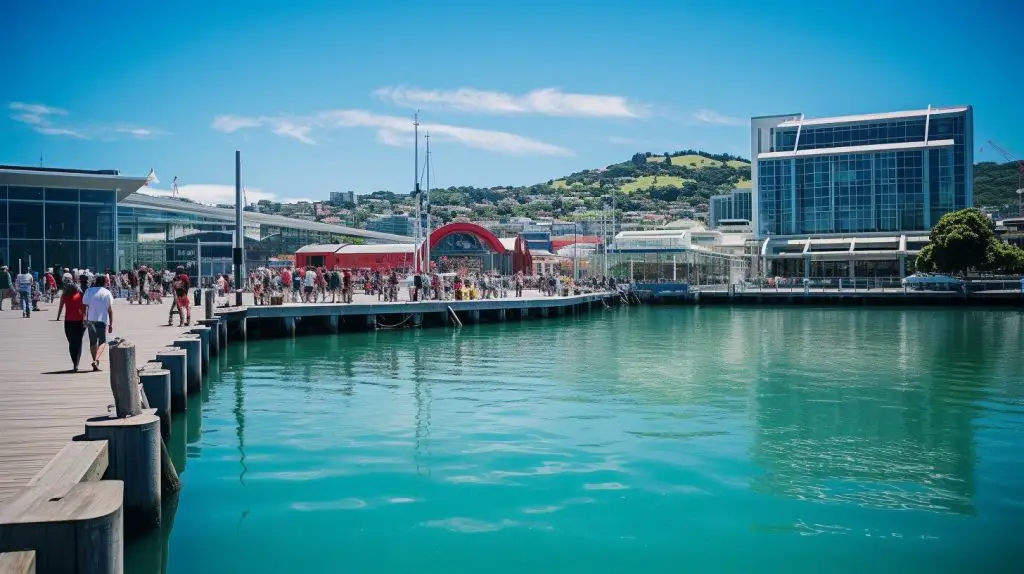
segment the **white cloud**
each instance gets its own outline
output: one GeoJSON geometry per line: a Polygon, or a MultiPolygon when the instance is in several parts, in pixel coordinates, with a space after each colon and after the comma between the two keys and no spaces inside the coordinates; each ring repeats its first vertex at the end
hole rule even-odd
{"type": "Polygon", "coordinates": [[[383,87],[374,91],[374,95],[384,101],[395,105],[412,108],[438,108],[488,114],[528,114],[573,117],[636,118],[647,115],[646,108],[622,96],[589,94],[566,93],[557,88],[542,88],[520,95],[469,88],[461,88],[453,90],[430,90],[400,87],[383,87]]]}
{"type": "Polygon", "coordinates": [[[746,122],[742,119],[725,116],[713,110],[701,109],[693,114],[694,119],[704,123],[734,126],[744,125],[746,122]]]}
{"type": "Polygon", "coordinates": [[[107,137],[111,134],[124,134],[136,138],[150,138],[167,133],[162,131],[148,128],[128,126],[116,126],[70,127],[66,125],[57,125],[54,116],[68,116],[69,112],[63,109],[39,104],[19,102],[9,102],[8,107],[13,112],[11,119],[31,126],[34,131],[45,135],[64,136],[82,139],[92,139],[97,136],[107,137]]]}
{"type": "Polygon", "coordinates": [[[91,139],[89,136],[77,130],[66,128],[53,127],[44,125],[35,127],[36,132],[46,135],[51,135],[66,136],[81,139],[91,139]]]}
{"type": "MultiPolygon", "coordinates": [[[[244,128],[269,127],[274,134],[293,138],[308,144],[315,143],[310,135],[314,128],[327,129],[367,128],[377,129],[377,140],[386,145],[403,146],[403,134],[411,134],[414,129],[411,118],[376,114],[362,110],[343,109],[320,112],[312,116],[292,117],[261,116],[257,117],[231,116],[217,116],[210,127],[229,134],[244,128]]],[[[442,140],[453,141],[469,147],[513,155],[573,155],[570,149],[507,132],[433,123],[421,123],[421,129],[442,140]]]]}
{"type": "Polygon", "coordinates": [[[61,108],[47,106],[40,104],[36,104],[20,102],[11,102],[8,107],[12,110],[19,111],[36,116],[57,115],[68,115],[67,111],[61,108]]]}
{"type": "Polygon", "coordinates": [[[222,115],[215,118],[211,127],[216,130],[227,133],[232,133],[240,129],[260,126],[262,122],[260,118],[255,118],[227,115],[222,115]]]}
{"type": "Polygon", "coordinates": [[[382,144],[395,147],[413,147],[412,138],[408,137],[408,135],[391,129],[380,129],[377,133],[377,140],[382,144]]]}

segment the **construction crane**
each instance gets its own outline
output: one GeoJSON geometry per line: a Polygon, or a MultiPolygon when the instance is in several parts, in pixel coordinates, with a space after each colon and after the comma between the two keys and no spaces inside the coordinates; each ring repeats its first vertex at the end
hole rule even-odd
{"type": "Polygon", "coordinates": [[[1018,166],[1018,183],[1016,193],[1018,197],[1019,211],[1019,215],[1024,216],[1024,160],[1017,159],[1013,154],[1000,145],[990,139],[987,144],[994,149],[1009,162],[1017,162],[1018,166]]]}

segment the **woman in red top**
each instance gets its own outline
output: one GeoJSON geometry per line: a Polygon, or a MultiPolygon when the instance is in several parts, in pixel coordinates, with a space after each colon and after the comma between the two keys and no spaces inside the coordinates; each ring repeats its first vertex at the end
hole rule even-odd
{"type": "Polygon", "coordinates": [[[84,319],[84,307],[82,291],[73,283],[67,283],[64,288],[59,304],[56,320],[60,321],[61,310],[66,310],[64,328],[68,344],[69,353],[73,364],[73,371],[77,372],[83,346],[83,338],[86,329],[84,319]]]}

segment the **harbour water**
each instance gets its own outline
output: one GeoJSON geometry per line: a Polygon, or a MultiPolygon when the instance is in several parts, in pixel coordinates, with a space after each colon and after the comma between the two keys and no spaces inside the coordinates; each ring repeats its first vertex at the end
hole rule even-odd
{"type": "Polygon", "coordinates": [[[815,308],[651,308],[609,309],[580,317],[439,329],[407,330],[258,341],[234,346],[213,372],[201,399],[175,428],[174,457],[184,460],[183,489],[170,527],[127,546],[127,572],[419,572],[1018,572],[1024,550],[1019,544],[1024,521],[1024,314],[1008,310],[815,308]]]}

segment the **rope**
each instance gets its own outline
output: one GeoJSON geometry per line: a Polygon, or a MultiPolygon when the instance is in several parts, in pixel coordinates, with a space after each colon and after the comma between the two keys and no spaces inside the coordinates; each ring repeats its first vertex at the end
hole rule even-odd
{"type": "Polygon", "coordinates": [[[377,321],[377,328],[396,328],[402,325],[407,323],[411,319],[413,318],[413,315],[409,315],[400,322],[392,325],[387,324],[377,321]]]}

